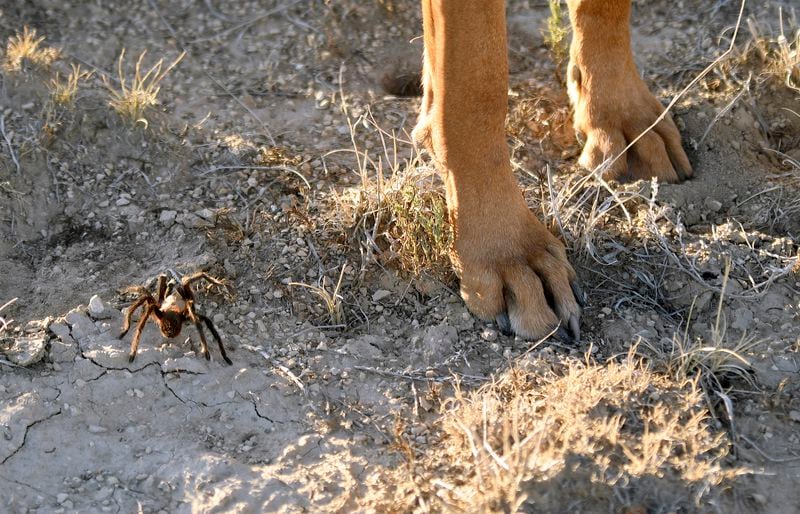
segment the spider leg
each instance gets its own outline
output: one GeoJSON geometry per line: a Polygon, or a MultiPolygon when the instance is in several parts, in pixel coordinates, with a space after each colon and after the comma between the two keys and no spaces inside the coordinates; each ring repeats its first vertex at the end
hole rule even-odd
{"type": "Polygon", "coordinates": [[[206,359],[206,360],[210,360],[210,353],[208,349],[207,341],[201,324],[196,317],[193,321],[197,329],[200,336],[201,344],[201,351],[206,359]]]}
{"type": "Polygon", "coordinates": [[[146,303],[151,304],[152,302],[152,298],[149,294],[145,292],[127,309],[124,320],[121,333],[119,334],[118,339],[122,339],[127,333],[130,328],[131,319],[134,313],[142,304],[146,303]]]}
{"type": "Polygon", "coordinates": [[[132,341],[129,356],[129,362],[133,362],[136,356],[141,335],[144,328],[151,314],[156,308],[153,304],[148,304],[142,316],[137,324],[132,341]]]}
{"type": "Polygon", "coordinates": [[[166,296],[167,290],[167,279],[166,275],[162,274],[158,277],[157,289],[158,293],[157,300],[157,305],[162,305],[166,296]]]}
{"type": "MultiPolygon", "coordinates": [[[[228,357],[220,336],[210,319],[206,316],[198,313],[197,317],[205,323],[215,339],[218,343],[219,349],[223,358],[227,364],[232,365],[232,360],[228,357]]],[[[200,326],[198,322],[198,329],[200,326]]]]}
{"type": "Polygon", "coordinates": [[[181,282],[184,286],[188,286],[197,281],[203,279],[213,284],[225,287],[227,285],[220,280],[213,277],[206,273],[201,271],[202,272],[197,272],[190,275],[184,276],[181,282]]]}

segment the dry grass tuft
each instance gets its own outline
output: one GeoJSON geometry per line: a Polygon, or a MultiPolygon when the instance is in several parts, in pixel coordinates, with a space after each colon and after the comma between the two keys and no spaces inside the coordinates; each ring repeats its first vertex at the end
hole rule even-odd
{"type": "Polygon", "coordinates": [[[732,479],[740,471],[723,468],[722,462],[727,453],[723,434],[712,430],[698,382],[690,380],[679,382],[653,372],[631,352],[621,361],[599,365],[574,360],[555,364],[541,360],[527,360],[470,394],[456,388],[454,399],[444,403],[442,417],[428,447],[416,449],[408,439],[402,445],[408,467],[394,471],[394,489],[385,507],[405,511],[502,512],[616,512],[635,507],[651,512],[697,510],[711,495],[712,488],[732,479]]]}
{"type": "Polygon", "coordinates": [[[427,275],[449,283],[453,278],[450,255],[453,238],[442,184],[434,170],[423,162],[419,156],[399,158],[398,144],[405,144],[395,136],[384,133],[371,121],[359,119],[355,124],[349,120],[360,182],[359,186],[336,195],[336,213],[335,228],[360,242],[367,255],[377,254],[384,263],[395,267],[401,272],[414,276],[427,275]],[[367,150],[362,151],[356,144],[355,127],[373,123],[381,138],[383,155],[373,158],[367,150]]]}
{"type": "Polygon", "coordinates": [[[42,46],[45,36],[37,37],[36,29],[31,29],[26,26],[23,30],[22,34],[17,34],[8,39],[3,67],[7,72],[18,72],[23,70],[27,63],[39,68],[48,68],[58,57],[60,53],[58,49],[42,46]]]}
{"type": "Polygon", "coordinates": [[[329,285],[327,277],[323,276],[319,284],[314,285],[296,282],[290,282],[288,285],[302,287],[308,289],[322,301],[328,316],[328,320],[332,325],[337,326],[342,325],[345,320],[344,311],[342,305],[343,297],[341,294],[342,282],[348,265],[344,264],[335,285],[329,292],[329,285]]]}
{"type": "Polygon", "coordinates": [[[777,36],[771,30],[762,28],[754,19],[748,19],[748,25],[752,38],[749,48],[750,52],[754,52],[765,66],[766,72],[782,80],[787,87],[800,93],[800,27],[793,16],[788,22],[788,29],[785,28],[783,9],[779,10],[778,32],[777,36]]]}
{"type": "Polygon", "coordinates": [[[125,50],[123,49],[118,60],[118,85],[113,85],[107,77],[103,76],[103,82],[110,95],[109,105],[125,120],[134,123],[142,123],[146,128],[148,124],[145,114],[150,109],[158,104],[158,94],[160,90],[160,84],[169,72],[183,59],[185,52],[180,54],[169,66],[163,68],[163,59],[159,59],[150,69],[142,74],[142,63],[147,51],[141,53],[135,64],[133,76],[129,81],[123,69],[125,50]]]}
{"type": "Polygon", "coordinates": [[[81,70],[81,65],[71,64],[71,72],[62,79],[58,71],[54,78],[50,80],[49,87],[52,101],[57,106],[64,107],[68,107],[72,106],[76,98],[80,81],[88,81],[94,73],[81,70]]]}

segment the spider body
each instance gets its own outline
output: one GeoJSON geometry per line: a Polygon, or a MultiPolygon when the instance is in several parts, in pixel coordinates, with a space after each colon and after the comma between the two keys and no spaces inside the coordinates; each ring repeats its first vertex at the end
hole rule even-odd
{"type": "Polygon", "coordinates": [[[191,285],[195,282],[202,279],[217,285],[224,286],[224,283],[203,272],[199,272],[180,278],[173,272],[174,279],[169,281],[166,274],[159,275],[157,282],[157,295],[155,299],[144,287],[138,288],[139,297],[127,310],[119,339],[123,338],[130,328],[132,315],[141,306],[143,311],[134,331],[129,357],[129,363],[135,359],[142,332],[148,320],[153,319],[164,337],[169,338],[177,337],[181,332],[183,325],[189,322],[194,324],[198,331],[201,343],[201,350],[206,359],[211,360],[203,327],[204,323],[217,342],[222,356],[226,363],[233,364],[228,357],[219,334],[208,317],[197,312],[195,308],[195,300],[191,285]]]}

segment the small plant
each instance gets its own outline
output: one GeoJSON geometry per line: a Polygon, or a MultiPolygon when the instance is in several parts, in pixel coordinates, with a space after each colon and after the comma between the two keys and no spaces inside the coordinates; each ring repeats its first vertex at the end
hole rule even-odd
{"type": "Polygon", "coordinates": [[[767,72],[782,79],[787,87],[800,93],[800,29],[795,20],[789,20],[788,30],[785,29],[782,9],[779,9],[779,36],[764,35],[755,20],[749,19],[747,23],[753,39],[752,45],[761,61],[767,65],[767,72]]]}
{"type": "Polygon", "coordinates": [[[342,268],[337,282],[332,291],[328,291],[327,277],[323,276],[320,285],[313,285],[296,282],[290,282],[289,285],[302,287],[308,289],[322,300],[330,321],[331,325],[341,325],[344,321],[344,313],[341,302],[343,298],[340,293],[342,282],[347,266],[346,263],[342,268]]]}
{"type": "Polygon", "coordinates": [[[555,65],[557,70],[557,75],[559,82],[564,82],[563,67],[568,55],[568,44],[567,40],[570,30],[570,26],[567,20],[560,0],[549,0],[549,5],[550,15],[547,21],[547,29],[543,35],[545,43],[549,48],[555,65]]]}
{"type": "Polygon", "coordinates": [[[434,170],[426,165],[418,155],[401,158],[398,143],[405,143],[393,134],[382,131],[372,118],[363,117],[355,122],[348,118],[354,154],[357,160],[357,172],[360,178],[360,186],[336,195],[337,226],[353,238],[361,242],[367,255],[377,254],[384,263],[392,266],[402,273],[417,277],[423,274],[449,283],[453,278],[450,256],[453,239],[444,191],[434,170]],[[359,126],[371,126],[380,137],[382,155],[374,157],[357,146],[355,134],[359,126]]]}
{"type": "Polygon", "coordinates": [[[51,80],[49,85],[52,99],[55,105],[63,107],[69,107],[74,103],[77,93],[80,80],[86,81],[92,76],[92,72],[82,71],[80,65],[71,64],[71,72],[62,79],[61,74],[57,71],[55,77],[51,80]]]}
{"type": "Polygon", "coordinates": [[[109,105],[125,120],[135,123],[142,123],[146,128],[148,124],[145,115],[147,111],[158,103],[158,94],[160,90],[160,84],[166,76],[184,57],[185,52],[180,54],[173,63],[165,68],[163,66],[163,59],[159,59],[148,71],[142,74],[142,63],[147,51],[142,52],[136,62],[133,77],[128,80],[123,69],[125,50],[123,49],[118,60],[118,86],[112,84],[107,77],[103,77],[104,84],[110,95],[109,105]]]}
{"type": "Polygon", "coordinates": [[[40,68],[48,68],[60,53],[58,49],[43,46],[44,36],[36,37],[36,30],[26,26],[23,30],[22,34],[17,34],[8,39],[3,67],[7,72],[19,72],[29,63],[40,68]]]}

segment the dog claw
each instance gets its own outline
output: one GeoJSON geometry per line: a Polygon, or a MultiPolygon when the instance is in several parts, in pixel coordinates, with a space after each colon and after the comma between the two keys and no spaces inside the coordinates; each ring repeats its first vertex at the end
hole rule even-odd
{"type": "Polygon", "coordinates": [[[555,336],[559,339],[566,342],[573,342],[573,338],[569,331],[565,328],[562,326],[560,326],[555,333],[555,336]]]}
{"type": "Polygon", "coordinates": [[[571,331],[573,338],[576,342],[580,341],[580,319],[576,316],[571,316],[569,322],[569,327],[571,331]]]}
{"type": "Polygon", "coordinates": [[[573,280],[570,284],[573,294],[578,304],[581,308],[585,307],[587,303],[586,301],[586,297],[584,293],[577,280],[573,280]]]}
{"type": "Polygon", "coordinates": [[[500,331],[504,335],[509,336],[513,335],[513,331],[511,327],[511,323],[508,315],[505,311],[497,316],[496,323],[500,331]]]}

